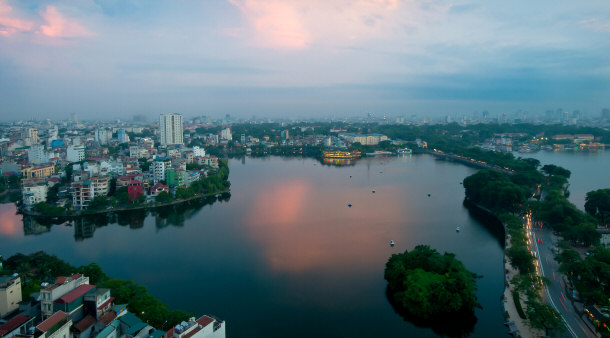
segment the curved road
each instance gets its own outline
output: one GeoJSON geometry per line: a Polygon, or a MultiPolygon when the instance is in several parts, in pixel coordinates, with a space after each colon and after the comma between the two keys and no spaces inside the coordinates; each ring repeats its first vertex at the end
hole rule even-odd
{"type": "Polygon", "coordinates": [[[585,323],[581,313],[576,310],[570,298],[563,277],[558,270],[560,264],[554,260],[554,252],[555,248],[553,236],[550,229],[538,224],[533,224],[529,216],[526,221],[528,236],[531,240],[533,250],[538,258],[537,265],[539,274],[549,279],[552,282],[546,286],[546,294],[549,302],[562,316],[567,328],[566,332],[561,335],[563,337],[598,337],[585,323]]]}

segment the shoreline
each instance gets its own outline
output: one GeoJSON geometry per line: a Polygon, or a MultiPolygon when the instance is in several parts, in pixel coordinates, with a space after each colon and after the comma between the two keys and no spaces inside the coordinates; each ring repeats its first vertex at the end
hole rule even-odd
{"type": "Polygon", "coordinates": [[[510,283],[510,277],[520,274],[510,264],[505,253],[511,246],[509,236],[506,225],[490,210],[482,206],[465,199],[464,204],[469,208],[474,208],[482,212],[495,219],[503,227],[504,235],[503,265],[504,283],[504,291],[501,299],[503,304],[504,314],[506,320],[505,324],[509,329],[509,334],[526,338],[542,336],[544,333],[538,332],[526,325],[526,319],[522,319],[518,314],[516,306],[512,300],[512,293],[514,289],[510,283]]]}

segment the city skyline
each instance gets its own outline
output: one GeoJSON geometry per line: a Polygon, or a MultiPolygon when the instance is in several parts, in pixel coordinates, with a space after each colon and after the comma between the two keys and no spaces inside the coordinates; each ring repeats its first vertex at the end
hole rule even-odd
{"type": "Polygon", "coordinates": [[[230,115],[239,118],[261,116],[294,118],[362,115],[372,111],[378,115],[415,114],[434,117],[478,111],[542,113],[548,109],[579,110],[594,116],[610,104],[606,96],[610,88],[610,62],[607,57],[610,47],[610,5],[603,1],[582,3],[545,1],[534,3],[487,4],[481,1],[402,1],[394,0],[326,2],[229,0],[211,3],[190,2],[172,3],[133,1],[97,1],[77,2],[0,0],[0,119],[65,119],[75,112],[83,121],[102,117],[110,119],[142,114],[153,120],[161,113],[176,112],[188,117],[230,115]]]}

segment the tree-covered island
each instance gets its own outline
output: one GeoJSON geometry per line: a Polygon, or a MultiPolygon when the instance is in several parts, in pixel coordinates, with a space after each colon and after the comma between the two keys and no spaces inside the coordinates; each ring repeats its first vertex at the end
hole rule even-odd
{"type": "Polygon", "coordinates": [[[478,303],[475,295],[476,285],[476,275],[471,272],[451,253],[446,253],[442,255],[436,250],[424,245],[418,245],[410,253],[407,249],[403,254],[393,254],[388,260],[384,273],[384,277],[388,282],[388,290],[394,301],[410,314],[416,317],[426,319],[443,314],[462,312],[472,312],[478,303]]]}

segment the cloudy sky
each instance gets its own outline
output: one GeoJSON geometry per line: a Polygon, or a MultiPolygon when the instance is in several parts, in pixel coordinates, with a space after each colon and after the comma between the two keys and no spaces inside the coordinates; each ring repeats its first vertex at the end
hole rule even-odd
{"type": "Polygon", "coordinates": [[[457,0],[187,0],[165,1],[133,0],[0,0],[0,118],[63,118],[74,112],[82,119],[100,118],[129,118],[134,114],[156,115],[162,112],[180,112],[186,115],[281,116],[291,117],[363,115],[368,112],[389,114],[448,115],[486,110],[492,113],[522,111],[539,113],[551,108],[578,109],[597,115],[601,108],[610,106],[610,0],[517,0],[511,1],[457,0]]]}

